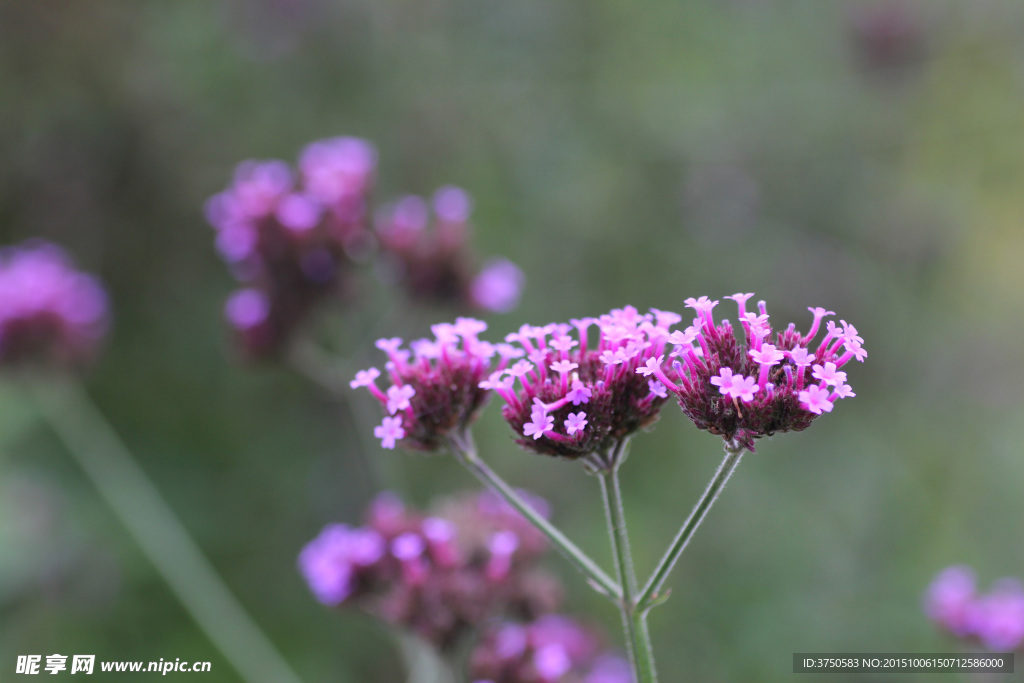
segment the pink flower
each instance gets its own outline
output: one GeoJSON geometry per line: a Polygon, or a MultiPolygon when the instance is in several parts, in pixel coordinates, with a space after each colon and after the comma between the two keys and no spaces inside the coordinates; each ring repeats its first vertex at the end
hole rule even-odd
{"type": "Polygon", "coordinates": [[[773,366],[782,360],[786,355],[771,344],[763,344],[760,350],[750,350],[749,355],[756,362],[762,365],[773,366]]]}
{"type": "Polygon", "coordinates": [[[554,424],[554,418],[542,410],[534,410],[532,414],[532,421],[525,424],[523,432],[524,436],[532,436],[534,440],[539,439],[547,431],[551,430],[554,424]]]}
{"type": "Polygon", "coordinates": [[[797,347],[788,352],[789,357],[798,368],[809,367],[813,362],[814,354],[809,352],[807,348],[803,347],[797,347]]]}
{"type": "Polygon", "coordinates": [[[409,385],[404,385],[400,386],[391,386],[387,391],[387,403],[386,408],[389,413],[392,414],[410,407],[410,400],[416,393],[415,389],[409,385]]]}
{"type": "Polygon", "coordinates": [[[659,372],[661,364],[664,360],[664,356],[663,355],[656,358],[648,358],[644,366],[637,369],[636,372],[646,377],[659,372]]]}
{"type": "Polygon", "coordinates": [[[815,337],[820,326],[821,321],[825,316],[834,315],[836,314],[823,308],[818,307],[816,308],[808,308],[814,317],[812,326],[804,336],[805,343],[810,341],[815,337]]]}
{"type": "Polygon", "coordinates": [[[830,396],[830,400],[833,401],[838,398],[840,399],[844,398],[855,397],[856,395],[852,390],[850,385],[840,383],[834,387],[832,395],[830,396]]]}
{"type": "Polygon", "coordinates": [[[694,300],[694,297],[687,298],[684,302],[686,306],[694,309],[699,313],[710,313],[713,308],[719,303],[717,300],[711,300],[706,296],[702,296],[694,300]]]}
{"type": "Polygon", "coordinates": [[[500,390],[510,390],[514,384],[515,378],[510,376],[506,376],[506,371],[496,371],[490,375],[488,379],[480,382],[478,386],[483,389],[499,391],[500,390]]]}
{"type": "Polygon", "coordinates": [[[256,288],[245,288],[237,291],[230,296],[225,306],[225,314],[230,324],[238,330],[243,332],[253,330],[267,321],[271,312],[271,304],[266,294],[256,288]]]}
{"type": "Polygon", "coordinates": [[[402,426],[402,421],[400,417],[385,417],[381,425],[374,428],[374,436],[382,440],[382,447],[386,449],[394,449],[396,441],[405,437],[405,431],[402,426]]]}
{"type": "Polygon", "coordinates": [[[745,305],[747,301],[756,294],[752,293],[738,293],[733,295],[725,297],[726,298],[734,300],[737,304],[739,309],[739,315],[742,320],[746,315],[745,305]]]}
{"type": "Polygon", "coordinates": [[[350,383],[350,387],[354,389],[361,387],[368,386],[373,383],[380,376],[380,372],[376,367],[372,367],[366,370],[361,370],[356,373],[355,378],[350,383]]]}
{"type": "Polygon", "coordinates": [[[648,384],[651,394],[659,398],[667,398],[667,389],[664,384],[657,380],[649,380],[648,384]]]}
{"type": "Polygon", "coordinates": [[[534,365],[528,361],[524,360],[519,360],[508,370],[509,374],[517,378],[522,378],[534,369],[534,365]]]}
{"type": "Polygon", "coordinates": [[[578,432],[582,432],[585,427],[588,423],[585,412],[581,411],[578,413],[569,413],[568,418],[564,422],[567,434],[571,436],[578,432]]]}
{"type": "Polygon", "coordinates": [[[1007,652],[1015,650],[1024,644],[1024,589],[1017,580],[1007,579],[996,584],[992,591],[980,599],[977,604],[975,630],[977,636],[988,650],[996,652],[1007,652]]]}
{"type": "Polygon", "coordinates": [[[570,401],[575,405],[578,405],[588,403],[592,394],[592,390],[586,386],[579,379],[573,381],[572,388],[566,397],[570,401]]]}
{"type": "Polygon", "coordinates": [[[798,397],[801,407],[806,410],[820,415],[824,412],[831,412],[833,408],[833,404],[829,399],[829,391],[816,385],[811,385],[806,390],[799,392],[798,397]]]}
{"type": "Polygon", "coordinates": [[[925,593],[924,610],[929,618],[955,635],[962,637],[972,634],[973,629],[972,616],[975,612],[976,589],[974,572],[967,566],[953,566],[944,570],[937,575],[925,593]]]}
{"type": "Polygon", "coordinates": [[[733,370],[727,366],[720,369],[718,376],[713,376],[709,379],[711,384],[719,387],[720,392],[724,395],[731,395],[733,380],[733,370]]]}
{"type": "Polygon", "coordinates": [[[578,342],[567,336],[556,336],[551,341],[549,345],[555,350],[563,352],[569,352],[574,347],[578,345],[578,342]]]}
{"type": "Polygon", "coordinates": [[[485,310],[497,313],[508,313],[518,306],[522,290],[525,283],[525,277],[521,269],[513,263],[505,259],[493,259],[484,265],[483,269],[474,279],[470,289],[470,297],[475,305],[485,310]]]}
{"type": "Polygon", "coordinates": [[[578,364],[566,360],[558,361],[550,365],[551,369],[562,374],[570,372],[578,367],[578,364]]]}
{"type": "Polygon", "coordinates": [[[830,386],[837,385],[845,383],[847,376],[847,372],[838,371],[835,363],[827,361],[824,365],[816,364],[812,367],[812,377],[830,386]]]}
{"type": "Polygon", "coordinates": [[[758,392],[761,388],[753,377],[735,376],[730,387],[730,391],[728,395],[746,402],[752,401],[754,397],[754,393],[758,392]]]}

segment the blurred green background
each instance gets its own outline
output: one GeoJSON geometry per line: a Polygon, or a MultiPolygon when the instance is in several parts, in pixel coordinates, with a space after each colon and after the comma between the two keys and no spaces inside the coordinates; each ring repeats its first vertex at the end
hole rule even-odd
{"type": "MultiPolygon", "coordinates": [[[[971,563],[983,582],[1024,573],[1021,314],[1024,272],[1024,4],[1015,0],[813,1],[733,0],[631,3],[597,0],[250,0],[151,2],[0,1],[0,242],[43,236],[64,245],[109,285],[115,322],[105,355],[86,377],[87,388],[230,586],[306,681],[394,682],[404,676],[385,631],[357,614],[331,612],[312,600],[295,569],[296,552],[328,521],[355,521],[373,493],[350,418],[316,387],[286,369],[238,363],[222,325],[221,307],[233,281],[218,259],[200,208],[244,158],[294,158],[305,142],[342,133],[369,138],[381,151],[378,200],[455,183],[473,193],[477,250],[519,262],[529,279],[520,310],[490,319],[492,340],[525,322],[541,324],[632,305],[682,311],[685,297],[751,291],[766,299],[774,321],[807,327],[807,306],[826,306],[859,328],[871,357],[849,373],[857,395],[803,433],[766,439],[744,462],[670,580],[674,597],[650,619],[663,681],[790,681],[793,651],[954,651],[920,612],[921,593],[937,571],[952,563],[971,563]]],[[[211,659],[214,680],[234,681],[235,674],[180,606],[80,470],[10,382],[0,392],[0,680],[11,680],[18,653],[96,653],[100,659],[211,659]]],[[[716,467],[722,448],[669,404],[655,430],[635,439],[623,484],[640,574],[649,571],[716,467]]],[[[576,466],[520,452],[492,404],[476,433],[483,455],[508,478],[551,499],[559,525],[610,566],[596,482],[576,466]]],[[[475,485],[452,459],[374,450],[369,454],[402,497],[419,504],[475,485]]],[[[548,564],[566,580],[570,611],[597,620],[619,641],[619,617],[554,555],[548,564]]],[[[337,320],[351,341],[377,322],[387,301],[368,273],[361,294],[337,320]]],[[[415,335],[456,312],[438,311],[382,332],[415,335]]]]}

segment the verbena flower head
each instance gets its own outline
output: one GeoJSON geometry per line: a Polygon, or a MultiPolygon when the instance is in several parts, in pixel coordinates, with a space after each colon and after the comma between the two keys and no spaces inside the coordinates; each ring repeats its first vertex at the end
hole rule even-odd
{"type": "Polygon", "coordinates": [[[976,589],[975,575],[969,567],[956,566],[940,571],[929,587],[924,598],[924,609],[927,616],[937,625],[947,632],[972,644],[977,643],[989,651],[1006,652],[1024,648],[1024,587],[1017,579],[1004,579],[996,583],[987,594],[979,594],[976,589]]]}
{"type": "Polygon", "coordinates": [[[602,641],[594,631],[565,616],[550,614],[529,623],[508,622],[495,625],[487,630],[470,656],[470,678],[476,683],[496,682],[528,683],[632,683],[633,679],[628,661],[604,651],[602,641]]]}
{"type": "MultiPolygon", "coordinates": [[[[384,420],[375,430],[375,436],[381,440],[384,448],[393,448],[399,443],[405,447],[430,451],[439,449],[454,431],[461,430],[474,420],[490,395],[486,383],[496,351],[493,345],[478,338],[479,333],[486,329],[486,324],[478,320],[459,317],[454,324],[445,323],[432,326],[435,338],[414,340],[410,345],[411,350],[402,348],[402,339],[378,339],[377,346],[389,355],[385,370],[390,386],[383,390],[376,383],[382,372],[376,368],[360,371],[350,383],[352,388],[366,387],[380,402],[385,412],[384,420]]],[[[503,368],[507,360],[502,358],[498,367],[503,368]]]]}
{"type": "Polygon", "coordinates": [[[314,304],[343,283],[346,263],[365,258],[373,239],[367,227],[368,200],[374,181],[376,154],[370,143],[354,138],[338,138],[312,143],[302,154],[297,174],[283,161],[245,161],[237,167],[232,185],[206,202],[206,217],[216,230],[217,249],[245,288],[233,295],[226,308],[227,320],[237,333],[244,350],[256,357],[272,355],[280,351],[314,304]]]}
{"type": "Polygon", "coordinates": [[[76,269],[64,251],[57,246],[43,242],[35,241],[0,250],[0,364],[35,363],[60,366],[77,365],[89,360],[95,355],[107,329],[109,312],[107,295],[97,279],[76,269]]]}
{"type": "Polygon", "coordinates": [[[665,367],[674,372],[664,358],[669,345],[670,327],[679,317],[663,311],[641,314],[633,307],[626,307],[598,317],[574,320],[569,324],[553,324],[542,327],[524,326],[506,337],[508,344],[502,348],[505,357],[517,359],[514,363],[491,376],[486,384],[504,399],[503,415],[517,435],[517,444],[538,453],[575,459],[607,451],[640,429],[653,423],[666,399],[664,388],[654,382],[652,366],[665,367]],[[598,330],[596,344],[590,343],[588,331],[592,327],[598,330]]]}
{"type": "Polygon", "coordinates": [[[719,302],[705,297],[687,299],[686,304],[697,315],[691,326],[680,332],[674,332],[668,342],[674,347],[666,361],[651,365],[652,373],[677,399],[685,414],[699,427],[753,451],[755,439],[778,432],[797,431],[807,428],[817,416],[832,411],[837,400],[855,396],[842,369],[850,360],[862,361],[868,356],[856,328],[844,321],[827,321],[825,334],[815,344],[823,319],[835,314],[822,308],[812,308],[813,321],[807,333],[798,332],[792,323],[779,332],[772,329],[764,301],[759,302],[756,312],[748,310],[746,303],[754,294],[742,293],[727,297],[736,301],[738,308],[737,325],[742,329],[743,341],[738,340],[730,321],[714,322],[713,310],[719,302]]]}
{"type": "Polygon", "coordinates": [[[467,631],[494,617],[534,618],[557,607],[561,592],[553,581],[535,567],[546,547],[519,536],[518,525],[509,525],[510,516],[480,515],[478,497],[473,495],[447,501],[432,515],[406,509],[395,497],[386,494],[371,505],[365,524],[355,527],[342,524],[329,525],[299,553],[298,567],[318,601],[333,607],[351,606],[364,610],[389,623],[412,630],[439,648],[452,648],[467,631]]]}
{"type": "Polygon", "coordinates": [[[447,186],[438,190],[430,204],[418,196],[406,196],[378,211],[376,231],[385,262],[390,268],[391,275],[412,299],[442,305],[467,305],[494,312],[511,311],[518,303],[524,279],[522,272],[516,265],[505,259],[491,260],[474,276],[473,257],[469,242],[469,219],[472,209],[472,201],[467,192],[459,187],[447,186]]]}

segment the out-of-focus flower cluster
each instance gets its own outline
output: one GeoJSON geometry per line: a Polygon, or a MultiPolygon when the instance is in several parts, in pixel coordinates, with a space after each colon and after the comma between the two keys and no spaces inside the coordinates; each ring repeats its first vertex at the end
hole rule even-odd
{"type": "Polygon", "coordinates": [[[450,186],[437,192],[433,205],[436,218],[433,232],[427,229],[429,211],[422,200],[407,197],[381,212],[375,230],[370,227],[370,198],[376,182],[377,152],[371,143],[357,138],[341,137],[313,142],[302,151],[296,172],[284,161],[245,161],[237,167],[231,186],[206,202],[206,217],[216,230],[216,247],[243,286],[229,298],[225,313],[245,352],[253,358],[280,354],[312,309],[326,295],[346,291],[354,266],[378,255],[410,298],[449,305],[469,305],[492,311],[508,311],[517,304],[523,276],[517,267],[504,260],[492,262],[474,277],[468,239],[468,220],[472,201],[464,191],[450,186]]]}
{"type": "Polygon", "coordinates": [[[989,593],[977,593],[975,573],[967,566],[953,566],[944,570],[937,575],[926,592],[924,606],[927,616],[937,625],[954,636],[972,644],[979,644],[986,649],[995,652],[1006,652],[1024,649],[1024,585],[1017,579],[1004,579],[994,584],[989,593]]]}
{"type": "Polygon", "coordinates": [[[245,161],[237,167],[232,185],[206,202],[206,216],[217,232],[216,244],[219,252],[245,287],[230,296],[225,313],[247,353],[257,357],[278,353],[318,299],[344,285],[347,265],[367,256],[373,242],[368,227],[368,204],[376,173],[376,151],[368,142],[354,138],[339,138],[311,143],[300,155],[298,175],[284,161],[245,161]]]}
{"type": "Polygon", "coordinates": [[[107,295],[97,279],[76,269],[65,252],[55,245],[34,241],[0,250],[0,364],[35,363],[54,366],[80,365],[94,357],[107,329],[109,312],[107,295]]]}
{"type": "MultiPolygon", "coordinates": [[[[441,650],[451,649],[467,634],[495,616],[529,621],[556,608],[562,596],[559,584],[537,567],[537,561],[547,546],[541,534],[491,493],[448,501],[431,516],[406,509],[397,498],[385,493],[372,504],[363,527],[330,524],[300,552],[299,567],[315,596],[327,606],[355,606],[389,623],[409,629],[441,650]]],[[[545,501],[534,501],[538,509],[546,509],[545,501]]]]}
{"type": "Polygon", "coordinates": [[[376,231],[385,268],[404,289],[411,299],[431,304],[459,304],[497,312],[508,312],[517,306],[524,276],[519,268],[506,259],[496,259],[488,262],[480,273],[474,276],[469,241],[469,221],[473,202],[467,192],[457,187],[448,186],[437,190],[430,205],[418,196],[406,196],[380,210],[376,223],[376,231]]]}
{"type": "Polygon", "coordinates": [[[529,624],[505,623],[489,628],[472,653],[470,661],[470,678],[476,683],[632,683],[633,678],[628,662],[621,658],[604,652],[601,641],[594,632],[565,616],[552,614],[544,616],[529,624]]]}

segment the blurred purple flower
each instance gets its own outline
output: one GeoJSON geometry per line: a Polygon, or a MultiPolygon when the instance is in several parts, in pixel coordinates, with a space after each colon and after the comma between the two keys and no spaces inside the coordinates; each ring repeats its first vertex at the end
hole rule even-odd
{"type": "Polygon", "coordinates": [[[107,329],[109,312],[107,295],[97,279],[76,269],[65,252],[57,246],[39,241],[35,241],[0,250],[0,363],[38,362],[55,365],[73,365],[87,361],[94,356],[107,329]]]}
{"type": "Polygon", "coordinates": [[[473,281],[471,288],[471,298],[474,304],[482,309],[498,313],[507,313],[514,309],[518,306],[525,279],[523,272],[517,265],[506,259],[499,258],[488,261],[473,281]]]}
{"type": "Polygon", "coordinates": [[[1004,579],[996,583],[990,592],[980,595],[976,592],[974,572],[967,566],[954,566],[941,571],[929,586],[925,596],[924,607],[926,615],[939,626],[956,637],[980,643],[987,650],[999,652],[1013,651],[1024,646],[1024,587],[1017,579],[1004,579]]]}

